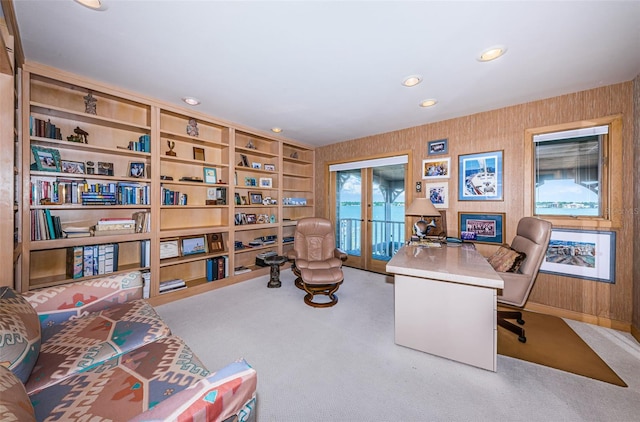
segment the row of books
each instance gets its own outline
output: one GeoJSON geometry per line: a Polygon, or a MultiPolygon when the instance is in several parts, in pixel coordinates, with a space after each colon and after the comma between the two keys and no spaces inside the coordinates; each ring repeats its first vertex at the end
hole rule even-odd
{"type": "Polygon", "coordinates": [[[90,184],[85,180],[80,180],[64,178],[56,178],[55,180],[47,179],[35,179],[30,182],[30,197],[31,205],[40,205],[44,199],[53,204],[92,204],[95,200],[107,198],[108,200],[95,202],[100,205],[104,203],[123,205],[149,205],[150,186],[134,182],[98,183],[90,184]]]}
{"type": "Polygon", "coordinates": [[[186,288],[186,284],[184,280],[180,279],[171,279],[173,280],[169,280],[161,282],[160,283],[159,288],[159,292],[162,293],[179,290],[186,288]]]}
{"type": "Polygon", "coordinates": [[[51,123],[50,119],[46,121],[30,116],[30,136],[44,137],[53,139],[62,140],[62,135],[60,129],[55,124],[51,123]]]}
{"type": "Polygon", "coordinates": [[[161,189],[161,193],[162,205],[187,205],[188,198],[188,194],[181,193],[178,191],[173,191],[163,186],[161,189]]]}
{"type": "Polygon", "coordinates": [[[228,256],[218,256],[206,260],[206,275],[207,281],[213,281],[222,279],[228,277],[228,256]]]}
{"type": "Polygon", "coordinates": [[[67,269],[67,276],[74,279],[90,276],[108,274],[118,270],[118,257],[119,247],[118,243],[108,244],[77,246],[67,248],[67,255],[66,259],[67,269]]]}
{"type": "Polygon", "coordinates": [[[138,141],[130,141],[128,147],[128,149],[133,151],[150,152],[150,143],[151,145],[150,135],[145,134],[145,135],[140,136],[138,141]]]}
{"type": "Polygon", "coordinates": [[[59,239],[65,237],[61,224],[60,216],[55,216],[51,214],[49,209],[30,210],[31,218],[31,240],[34,241],[42,240],[59,239]]]}

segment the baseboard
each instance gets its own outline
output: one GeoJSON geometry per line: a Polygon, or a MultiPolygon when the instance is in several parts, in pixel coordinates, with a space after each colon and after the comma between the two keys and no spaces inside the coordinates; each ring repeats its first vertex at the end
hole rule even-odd
{"type": "Polygon", "coordinates": [[[637,327],[633,325],[631,325],[631,334],[639,343],[640,341],[640,329],[637,327]]]}
{"type": "Polygon", "coordinates": [[[541,313],[588,323],[625,332],[632,332],[632,327],[630,323],[596,316],[578,312],[536,303],[528,302],[524,310],[541,313]]]}

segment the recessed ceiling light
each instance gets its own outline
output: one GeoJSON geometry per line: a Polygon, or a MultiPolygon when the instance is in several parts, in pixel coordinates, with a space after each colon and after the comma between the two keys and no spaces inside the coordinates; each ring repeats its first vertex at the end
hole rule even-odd
{"type": "Polygon", "coordinates": [[[503,46],[495,46],[485,50],[481,53],[477,59],[482,62],[486,62],[494,60],[500,57],[506,53],[507,49],[503,46]]]}
{"type": "Polygon", "coordinates": [[[437,104],[437,100],[433,99],[428,99],[420,102],[419,105],[421,107],[431,107],[437,104]]]}
{"type": "Polygon", "coordinates": [[[283,129],[278,127],[275,127],[271,128],[271,131],[275,133],[280,133],[284,130],[283,129]]]}
{"type": "Polygon", "coordinates": [[[422,81],[422,77],[418,75],[412,75],[407,77],[403,80],[402,85],[408,87],[412,87],[417,85],[422,81]]]}
{"type": "Polygon", "coordinates": [[[193,106],[201,104],[199,103],[201,102],[197,99],[193,97],[183,97],[182,100],[189,105],[193,106]]]}
{"type": "Polygon", "coordinates": [[[93,10],[103,11],[106,10],[106,6],[103,6],[101,0],[73,0],[80,4],[84,6],[93,10]]]}

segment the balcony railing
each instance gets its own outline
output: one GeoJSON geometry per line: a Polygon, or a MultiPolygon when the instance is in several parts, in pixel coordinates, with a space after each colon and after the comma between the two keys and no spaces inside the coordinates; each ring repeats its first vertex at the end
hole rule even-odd
{"type": "MultiPolygon", "coordinates": [[[[372,232],[372,258],[375,259],[388,261],[405,242],[405,226],[403,222],[380,220],[374,220],[371,222],[372,232]]],[[[360,256],[362,251],[361,240],[362,235],[361,228],[361,219],[339,219],[338,230],[338,246],[349,254],[356,256],[360,256]]]]}

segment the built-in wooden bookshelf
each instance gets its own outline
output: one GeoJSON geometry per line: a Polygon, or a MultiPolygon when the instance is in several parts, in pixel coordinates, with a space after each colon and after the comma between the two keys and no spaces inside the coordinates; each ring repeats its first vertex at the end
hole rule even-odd
{"type": "Polygon", "coordinates": [[[66,260],[69,248],[114,243],[119,245],[117,273],[137,269],[149,272],[151,302],[157,304],[231,284],[268,273],[269,269],[255,265],[257,255],[271,250],[282,255],[287,249],[282,237],[292,236],[297,218],[314,215],[313,194],[313,149],[293,141],[271,137],[267,134],[227,123],[206,115],[164,103],[34,63],[25,63],[22,89],[22,145],[21,149],[22,187],[21,230],[23,234],[20,287],[24,290],[67,283],[76,280],[68,274],[66,260]],[[58,219],[62,228],[94,226],[102,218],[128,219],[140,214],[146,215],[145,230],[88,237],[50,238],[34,235],[34,220],[41,228],[40,217],[58,219]],[[68,190],[82,190],[93,185],[104,185],[104,189],[118,189],[119,185],[135,185],[137,202],[94,203],[91,196],[83,203],[81,193],[69,197],[68,190]],[[161,293],[161,284],[175,279],[184,280],[186,288],[161,293]],[[283,198],[304,198],[307,204],[299,206],[284,205],[283,198]],[[211,281],[211,263],[225,267],[211,281]],[[234,267],[248,267],[252,272],[235,275],[234,267]],[[62,160],[68,171],[79,168],[78,173],[62,172],[62,160]],[[49,163],[49,153],[60,165],[49,163]],[[138,166],[144,170],[139,174],[132,169],[138,166]],[[256,246],[256,239],[265,239],[264,243],[256,246]]]}

